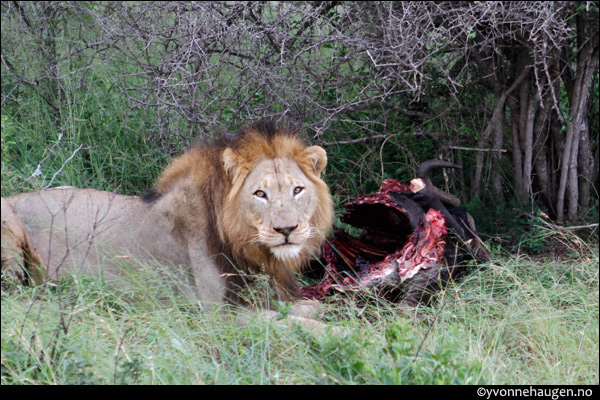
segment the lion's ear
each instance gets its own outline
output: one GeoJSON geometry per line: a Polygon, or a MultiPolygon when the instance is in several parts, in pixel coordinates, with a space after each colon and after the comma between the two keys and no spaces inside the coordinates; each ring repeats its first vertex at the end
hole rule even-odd
{"type": "Polygon", "coordinates": [[[311,162],[313,167],[313,170],[317,176],[321,177],[320,176],[327,164],[327,156],[326,152],[322,147],[318,146],[310,146],[305,149],[304,152],[311,162]]]}
{"type": "Polygon", "coordinates": [[[235,169],[237,167],[238,163],[236,156],[232,149],[228,147],[223,152],[221,158],[222,163],[225,171],[228,176],[231,177],[234,175],[235,169]]]}

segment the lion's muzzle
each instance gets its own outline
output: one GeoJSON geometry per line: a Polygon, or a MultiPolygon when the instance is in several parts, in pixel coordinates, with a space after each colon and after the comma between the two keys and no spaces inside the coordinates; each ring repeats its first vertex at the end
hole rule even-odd
{"type": "Polygon", "coordinates": [[[285,238],[285,243],[288,243],[289,237],[289,236],[291,233],[293,231],[299,226],[297,225],[293,226],[283,227],[282,228],[274,227],[273,229],[277,232],[281,233],[285,238]]]}

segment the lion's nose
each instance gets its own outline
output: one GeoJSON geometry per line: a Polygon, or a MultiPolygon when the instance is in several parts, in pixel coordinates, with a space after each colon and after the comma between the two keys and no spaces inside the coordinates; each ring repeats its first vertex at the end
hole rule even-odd
{"type": "Polygon", "coordinates": [[[273,229],[278,232],[282,234],[287,237],[288,237],[293,230],[297,228],[298,225],[294,226],[284,227],[278,228],[274,227],[273,229]]]}

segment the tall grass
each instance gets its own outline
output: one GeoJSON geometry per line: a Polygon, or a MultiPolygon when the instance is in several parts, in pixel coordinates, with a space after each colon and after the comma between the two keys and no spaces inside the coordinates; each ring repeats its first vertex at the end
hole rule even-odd
{"type": "MultiPolygon", "coordinates": [[[[162,282],[140,277],[126,288],[112,286],[98,278],[78,277],[73,281],[36,288],[19,287],[10,292],[2,291],[1,318],[1,384],[189,384],[202,383],[232,384],[373,383],[424,384],[446,383],[473,384],[563,384],[598,384],[598,244],[590,248],[559,231],[549,233],[572,247],[562,258],[531,258],[523,254],[497,256],[495,260],[477,267],[463,280],[440,292],[431,306],[414,309],[372,301],[357,302],[341,297],[328,300],[323,320],[336,331],[323,335],[253,317],[241,324],[229,307],[202,308],[171,292],[162,282]]],[[[133,110],[128,115],[108,80],[99,75],[90,75],[93,82],[85,92],[65,91],[74,98],[62,112],[58,125],[48,114],[39,98],[29,96],[18,106],[2,108],[2,195],[57,185],[73,185],[136,194],[149,187],[169,157],[145,136],[145,127],[153,123],[151,116],[133,110]]],[[[539,238],[527,237],[528,244],[541,243],[539,238]]],[[[548,242],[548,231],[544,231],[543,244],[548,242]]]]}
{"type": "Polygon", "coordinates": [[[170,157],[162,152],[147,134],[148,125],[153,123],[153,116],[140,110],[129,110],[107,75],[99,73],[89,75],[89,84],[86,90],[65,89],[66,106],[55,113],[48,112],[48,107],[39,96],[32,94],[23,97],[20,105],[8,104],[2,108],[1,126],[2,142],[2,196],[16,192],[65,185],[111,190],[126,194],[138,194],[148,188],[170,157]]]}
{"type": "Polygon", "coordinates": [[[254,317],[242,323],[224,306],[208,309],[199,308],[156,284],[140,282],[134,289],[109,286],[97,278],[77,279],[60,287],[20,288],[14,293],[2,293],[2,384],[14,383],[73,384],[89,383],[166,384],[304,384],[308,383],[429,384],[598,384],[598,255],[591,252],[562,260],[533,260],[520,256],[504,257],[476,269],[462,282],[450,286],[439,294],[432,306],[413,309],[376,302],[359,303],[342,298],[331,299],[322,320],[337,331],[324,335],[254,317]]]}

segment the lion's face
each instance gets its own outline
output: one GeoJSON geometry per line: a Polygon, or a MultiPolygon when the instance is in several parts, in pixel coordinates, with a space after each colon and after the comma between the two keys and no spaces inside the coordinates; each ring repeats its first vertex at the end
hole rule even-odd
{"type": "Polygon", "coordinates": [[[303,246],[311,236],[317,234],[309,221],[317,209],[316,188],[312,181],[306,176],[295,162],[287,158],[277,158],[260,161],[248,175],[241,189],[239,200],[241,209],[246,210],[242,216],[246,225],[255,233],[254,240],[270,250],[273,255],[279,259],[287,259],[299,257],[303,246]]]}
{"type": "Polygon", "coordinates": [[[231,184],[223,206],[222,233],[238,260],[242,258],[261,268],[281,282],[291,279],[291,273],[298,270],[313,256],[317,255],[331,225],[333,217],[332,199],[326,184],[320,177],[327,164],[326,151],[318,146],[307,147],[293,137],[280,136],[267,143],[259,140],[236,149],[225,148],[221,160],[231,184]]]}

